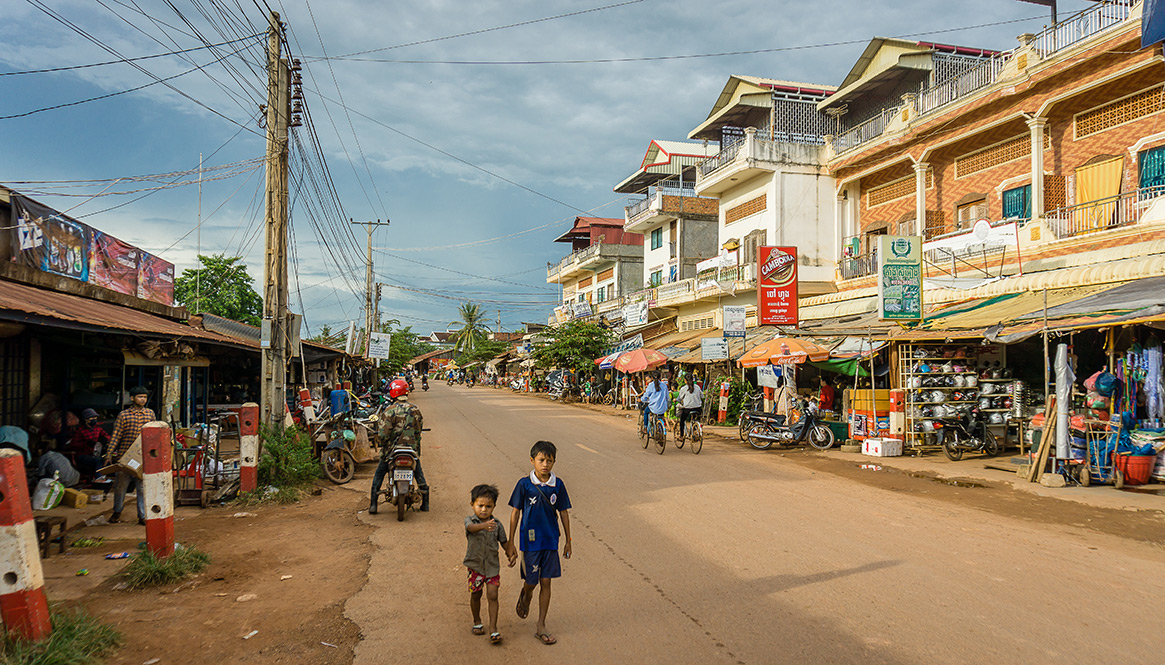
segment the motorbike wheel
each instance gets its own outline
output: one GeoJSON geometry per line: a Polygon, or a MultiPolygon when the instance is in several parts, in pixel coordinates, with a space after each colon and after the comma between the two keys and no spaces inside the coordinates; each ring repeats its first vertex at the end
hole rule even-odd
{"type": "Polygon", "coordinates": [[[835,439],[833,432],[829,427],[819,424],[814,426],[809,434],[809,442],[812,447],[819,450],[826,450],[830,448],[834,445],[835,439]]]}
{"type": "Polygon", "coordinates": [[[334,448],[322,451],[320,458],[323,470],[327,478],[335,484],[347,484],[354,476],[356,468],[355,460],[348,451],[334,448]]]}
{"type": "Polygon", "coordinates": [[[949,434],[944,440],[942,444],[943,451],[950,460],[955,461],[960,461],[963,455],[963,450],[959,445],[958,438],[952,434],[949,434]]]}
{"type": "Polygon", "coordinates": [[[738,428],[740,441],[746,441],[748,433],[751,428],[749,420],[742,415],[740,418],[738,428]]]}
{"type": "Polygon", "coordinates": [[[405,517],[406,505],[404,496],[397,496],[397,521],[403,521],[405,517]]]}
{"type": "Polygon", "coordinates": [[[749,445],[758,450],[768,450],[772,445],[773,441],[770,440],[757,438],[755,435],[764,433],[765,428],[764,425],[758,424],[748,430],[745,438],[749,445]]]}
{"type": "Polygon", "coordinates": [[[984,438],[984,451],[987,456],[994,457],[1000,453],[1001,447],[996,436],[992,433],[984,428],[985,431],[981,433],[984,438]]]}

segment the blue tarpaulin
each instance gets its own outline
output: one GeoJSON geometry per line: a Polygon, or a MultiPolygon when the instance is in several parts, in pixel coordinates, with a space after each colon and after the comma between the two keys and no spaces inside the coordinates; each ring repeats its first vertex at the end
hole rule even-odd
{"type": "Polygon", "coordinates": [[[1144,0],[1142,11],[1142,31],[1141,48],[1165,41],[1165,0],[1144,0]]]}

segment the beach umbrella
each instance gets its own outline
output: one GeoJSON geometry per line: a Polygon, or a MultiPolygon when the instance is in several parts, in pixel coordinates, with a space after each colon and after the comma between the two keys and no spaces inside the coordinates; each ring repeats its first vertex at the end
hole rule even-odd
{"type": "Polygon", "coordinates": [[[619,356],[614,365],[616,369],[629,373],[636,373],[660,367],[668,362],[667,356],[653,349],[642,348],[626,352],[619,356]]]}
{"type": "Polygon", "coordinates": [[[766,365],[771,362],[775,364],[790,363],[819,362],[829,359],[829,349],[806,339],[782,337],[777,337],[761,344],[748,351],[738,359],[738,365],[742,367],[756,367],[766,365]]]}
{"type": "Polygon", "coordinates": [[[609,369],[613,367],[617,359],[624,352],[620,351],[596,359],[595,364],[599,366],[600,369],[609,369]]]}

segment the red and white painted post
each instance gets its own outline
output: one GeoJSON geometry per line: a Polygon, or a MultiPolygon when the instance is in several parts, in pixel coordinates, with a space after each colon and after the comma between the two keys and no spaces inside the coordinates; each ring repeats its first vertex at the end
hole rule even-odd
{"type": "Polygon", "coordinates": [[[0,615],[7,630],[15,633],[25,640],[38,641],[47,638],[52,632],[46,597],[43,590],[43,577],[37,539],[27,483],[23,455],[20,451],[3,448],[0,452],[0,615]]]}
{"type": "Polygon", "coordinates": [[[240,411],[239,425],[240,439],[240,492],[251,492],[257,489],[257,463],[259,452],[258,424],[259,420],[259,407],[256,403],[248,402],[243,405],[240,411]]]}
{"type": "Polygon", "coordinates": [[[156,557],[163,558],[172,554],[174,550],[173,501],[173,481],[171,431],[167,423],[155,420],[143,426],[142,435],[143,474],[142,489],[145,494],[146,516],[146,537],[147,547],[156,557]]]}
{"type": "Polygon", "coordinates": [[[316,418],[314,403],[309,389],[302,387],[299,391],[299,400],[303,415],[306,422],[313,422],[316,418]]]}

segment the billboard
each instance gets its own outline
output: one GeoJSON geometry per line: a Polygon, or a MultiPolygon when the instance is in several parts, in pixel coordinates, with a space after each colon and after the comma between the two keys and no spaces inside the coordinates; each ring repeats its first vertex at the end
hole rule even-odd
{"type": "Polygon", "coordinates": [[[391,333],[373,332],[370,335],[367,356],[370,359],[388,359],[391,342],[391,333]]]}
{"type": "Polygon", "coordinates": [[[923,285],[922,256],[922,238],[918,236],[891,236],[883,235],[878,237],[877,255],[878,259],[878,309],[880,318],[886,320],[918,320],[922,318],[922,291],[923,285]]]}
{"type": "Polygon", "coordinates": [[[757,286],[759,325],[798,326],[798,276],[796,247],[783,247],[763,246],[757,248],[758,254],[757,286]]]}
{"type": "Polygon", "coordinates": [[[38,270],[88,283],[120,293],[158,302],[170,306],[174,303],[175,265],[21,195],[12,195],[11,200],[16,224],[12,228],[11,261],[38,270]]]}
{"type": "Polygon", "coordinates": [[[723,337],[740,337],[742,338],[746,336],[746,318],[747,306],[724,306],[722,309],[723,333],[723,337]]]}

